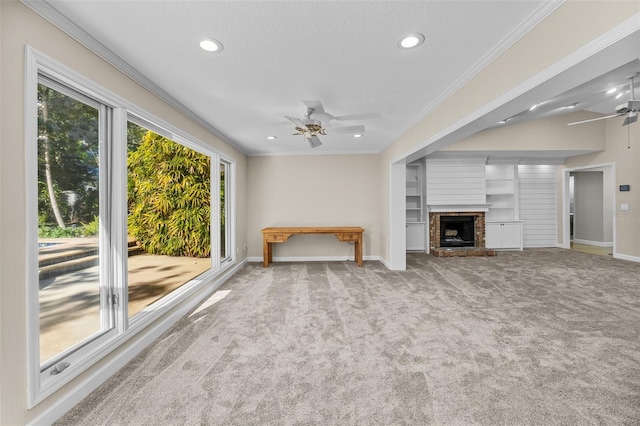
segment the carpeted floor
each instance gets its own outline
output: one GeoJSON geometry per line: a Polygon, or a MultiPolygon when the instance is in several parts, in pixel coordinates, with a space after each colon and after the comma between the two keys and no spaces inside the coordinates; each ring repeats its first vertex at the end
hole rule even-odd
{"type": "Polygon", "coordinates": [[[481,258],[440,258],[417,254],[408,255],[408,271],[392,272],[377,262],[365,262],[363,269],[350,262],[308,263],[276,263],[266,270],[259,264],[250,264],[218,290],[227,297],[184,319],[57,422],[61,425],[192,425],[196,424],[277,425],[468,424],[501,425],[640,424],[640,264],[562,249],[531,249],[481,258]]]}

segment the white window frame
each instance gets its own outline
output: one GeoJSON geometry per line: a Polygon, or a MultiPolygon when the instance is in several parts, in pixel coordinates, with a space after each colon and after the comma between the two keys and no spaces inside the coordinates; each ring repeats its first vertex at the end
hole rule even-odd
{"type": "Polygon", "coordinates": [[[216,277],[222,274],[236,263],[235,234],[235,160],[212,147],[86,78],[29,46],[25,47],[25,162],[27,227],[25,231],[26,247],[26,276],[27,349],[28,407],[32,408],[110,353],[196,292],[203,289],[216,277]],[[49,375],[52,365],[41,372],[39,345],[39,293],[38,284],[37,215],[37,154],[37,92],[38,76],[42,74],[100,103],[111,109],[111,157],[108,161],[108,170],[103,171],[113,196],[108,213],[110,224],[107,229],[105,244],[101,241],[100,252],[104,252],[111,263],[103,267],[111,269],[104,274],[112,288],[121,298],[115,310],[115,328],[99,339],[88,343],[63,359],[72,365],[57,375],[49,375]],[[229,244],[230,256],[221,264],[219,254],[219,197],[212,197],[211,218],[211,268],[207,271],[150,305],[132,318],[128,318],[127,263],[127,121],[133,117],[147,127],[168,137],[172,140],[211,158],[212,188],[219,187],[219,162],[223,161],[229,164],[227,202],[229,206],[227,228],[231,238],[229,244]]]}
{"type": "MultiPolygon", "coordinates": [[[[229,221],[233,221],[234,216],[230,213],[234,211],[235,201],[235,187],[231,187],[235,184],[235,168],[231,162],[221,157],[217,164],[224,163],[226,167],[225,174],[225,230],[226,254],[225,258],[220,259],[221,264],[223,265],[230,262],[234,262],[235,258],[234,252],[232,248],[236,248],[234,238],[235,232],[231,233],[231,229],[236,229],[229,226],[229,221]]],[[[218,226],[220,226],[220,221],[218,217],[218,226]]],[[[219,238],[220,233],[218,233],[219,238]]]]}

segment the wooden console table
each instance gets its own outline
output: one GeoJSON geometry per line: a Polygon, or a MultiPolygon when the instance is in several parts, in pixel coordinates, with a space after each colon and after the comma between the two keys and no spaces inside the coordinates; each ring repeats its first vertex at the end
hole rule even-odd
{"type": "Polygon", "coordinates": [[[354,254],[354,259],[358,266],[363,266],[362,243],[362,236],[364,229],[360,227],[271,227],[262,229],[263,239],[263,260],[265,269],[272,261],[272,243],[282,243],[287,241],[292,235],[301,234],[335,234],[339,241],[344,242],[351,242],[355,243],[354,254]]]}

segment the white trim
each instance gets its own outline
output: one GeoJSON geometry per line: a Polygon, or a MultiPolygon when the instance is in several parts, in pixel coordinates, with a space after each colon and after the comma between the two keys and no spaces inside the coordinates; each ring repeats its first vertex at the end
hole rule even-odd
{"type": "Polygon", "coordinates": [[[569,247],[565,247],[564,245],[560,243],[556,243],[555,247],[557,248],[564,249],[570,249],[569,247]]]}
{"type": "MultiPolygon", "coordinates": [[[[250,153],[246,155],[249,157],[264,157],[275,156],[279,157],[286,156],[296,156],[333,155],[376,155],[380,154],[381,150],[341,151],[324,151],[315,149],[310,151],[298,151],[267,153],[250,153]]],[[[305,144],[306,144],[308,149],[308,145],[305,141],[300,141],[305,144]]]]}
{"type": "Polygon", "coordinates": [[[246,154],[246,150],[233,140],[206,121],[153,82],[124,60],[61,13],[46,1],[36,0],[20,0],[25,5],[101,58],[154,94],[188,118],[195,122],[214,135],[244,154],[246,154]]]}
{"type": "MultiPolygon", "coordinates": [[[[560,244],[565,248],[569,250],[571,241],[570,236],[570,211],[569,176],[571,172],[578,171],[583,171],[593,169],[599,169],[610,168],[613,179],[614,188],[612,188],[613,193],[611,211],[616,211],[617,200],[616,181],[616,163],[601,163],[590,165],[581,166],[569,168],[564,168],[562,172],[562,214],[561,218],[563,226],[562,236],[564,242],[560,244]]],[[[617,220],[616,215],[613,215],[612,224],[613,241],[609,247],[613,247],[614,258],[617,251],[617,220]]],[[[574,239],[575,242],[583,241],[574,239]]]]}
{"type": "Polygon", "coordinates": [[[378,261],[384,265],[388,270],[392,270],[391,267],[391,266],[386,260],[381,257],[379,257],[378,261]]]}
{"type": "Polygon", "coordinates": [[[451,96],[459,90],[470,81],[479,73],[510,48],[516,43],[525,35],[545,19],[560,6],[566,1],[564,0],[546,1],[514,30],[508,34],[486,54],[477,62],[473,65],[429,104],[424,109],[397,132],[381,147],[380,152],[384,151],[388,147],[394,142],[442,104],[451,96]]]}
{"type": "MultiPolygon", "coordinates": [[[[273,262],[336,262],[343,261],[354,262],[353,254],[350,256],[293,256],[273,257],[273,262]]],[[[246,258],[248,262],[256,262],[263,263],[263,256],[253,256],[246,258]]],[[[382,261],[379,256],[371,255],[363,256],[364,261],[382,261]]]]}
{"type": "MultiPolygon", "coordinates": [[[[492,204],[440,204],[442,205],[434,204],[426,205],[428,213],[456,212],[488,212],[492,204]]],[[[499,222],[505,222],[504,220],[499,222]]]]}
{"type": "Polygon", "coordinates": [[[573,242],[575,243],[588,245],[602,247],[613,247],[613,242],[606,242],[592,241],[588,240],[576,239],[574,238],[573,242]]]}
{"type": "MultiPolygon", "coordinates": [[[[30,224],[37,224],[37,216],[38,208],[37,199],[38,151],[37,144],[32,142],[38,139],[37,120],[37,114],[33,114],[36,107],[37,93],[38,71],[37,59],[30,48],[25,48],[25,107],[24,111],[25,139],[25,206],[27,227],[25,231],[25,264],[26,270],[25,277],[26,283],[34,283],[39,282],[38,272],[38,253],[37,244],[32,244],[38,240],[37,229],[30,224]]],[[[25,285],[26,301],[25,311],[27,316],[26,327],[26,338],[27,404],[27,408],[32,408],[40,389],[40,369],[31,367],[40,365],[39,331],[40,323],[38,310],[32,308],[39,305],[39,294],[29,285],[25,285]]]]}
{"type": "Polygon", "coordinates": [[[245,259],[218,277],[205,287],[201,288],[195,297],[187,301],[178,309],[160,321],[153,324],[137,335],[135,343],[130,345],[84,379],[79,384],[69,391],[56,403],[46,409],[27,424],[31,425],[52,424],[83,399],[136,356],[146,347],[168,330],[193,309],[197,307],[209,297],[234,274],[240,270],[246,263],[245,259]]]}
{"type": "Polygon", "coordinates": [[[562,242],[557,242],[563,249],[570,249],[570,205],[569,172],[566,168],[562,171],[561,192],[561,200],[562,204],[561,209],[561,216],[560,220],[562,224],[562,242]]]}
{"type": "Polygon", "coordinates": [[[623,260],[636,262],[640,262],[640,257],[627,255],[613,253],[613,258],[623,260]]]}

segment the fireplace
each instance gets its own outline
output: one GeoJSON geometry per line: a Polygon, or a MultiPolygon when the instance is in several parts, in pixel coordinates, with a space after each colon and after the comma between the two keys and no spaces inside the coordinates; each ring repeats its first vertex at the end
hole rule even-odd
{"type": "Polygon", "coordinates": [[[485,248],[485,211],[458,211],[440,206],[434,206],[429,213],[429,241],[430,253],[435,256],[496,256],[496,250],[485,248]]]}
{"type": "Polygon", "coordinates": [[[440,247],[475,247],[475,223],[475,218],[472,214],[465,216],[440,216],[440,247]]]}

